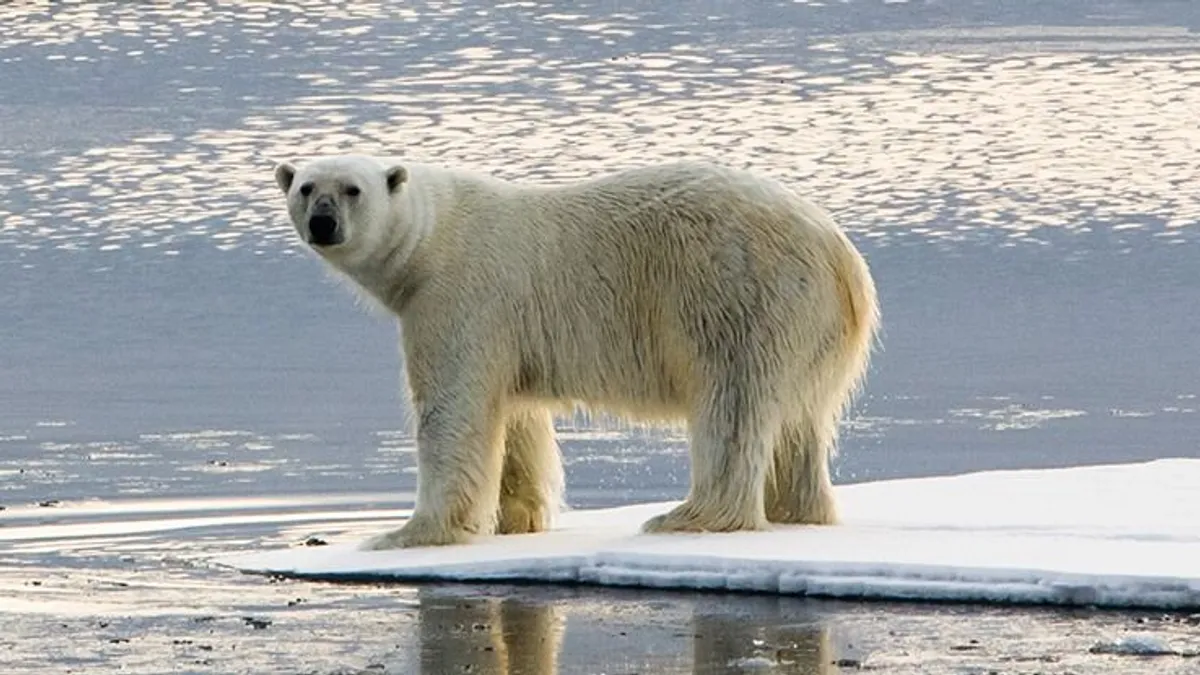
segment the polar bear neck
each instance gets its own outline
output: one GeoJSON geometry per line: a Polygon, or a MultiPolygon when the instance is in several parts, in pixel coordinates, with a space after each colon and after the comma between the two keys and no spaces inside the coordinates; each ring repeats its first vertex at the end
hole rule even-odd
{"type": "Polygon", "coordinates": [[[494,179],[429,165],[403,162],[409,176],[401,190],[392,197],[388,221],[369,244],[340,259],[330,261],[382,305],[401,317],[410,300],[428,279],[432,270],[425,249],[436,228],[453,218],[464,192],[470,192],[486,183],[496,183],[494,179]]]}

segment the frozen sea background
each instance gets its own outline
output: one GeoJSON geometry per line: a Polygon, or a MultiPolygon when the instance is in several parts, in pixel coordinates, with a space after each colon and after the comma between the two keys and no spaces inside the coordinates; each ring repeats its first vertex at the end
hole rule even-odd
{"type": "MultiPolygon", "coordinates": [[[[561,672],[837,672],[855,661],[897,672],[1186,672],[1198,664],[1088,653],[1094,641],[1138,625],[1130,615],[844,605],[790,599],[493,587],[363,587],[264,582],[198,566],[196,556],[372,531],[411,504],[415,460],[398,394],[400,364],[391,322],[366,312],[293,242],[270,171],[275,160],[326,152],[379,150],[487,170],[509,178],[559,182],[659,160],[703,156],[783,177],[831,211],[868,257],[880,289],[886,333],[865,393],[846,424],[837,482],[1200,456],[1200,272],[1200,6],[1188,1],[696,2],[215,2],[10,3],[0,12],[0,332],[0,584],[0,663],[7,672],[464,672],[548,672],[551,647],[561,672]]],[[[679,498],[687,485],[686,448],[682,438],[563,425],[570,504],[582,508],[679,498]]],[[[1137,618],[1168,634],[1188,618],[1137,618]]]]}

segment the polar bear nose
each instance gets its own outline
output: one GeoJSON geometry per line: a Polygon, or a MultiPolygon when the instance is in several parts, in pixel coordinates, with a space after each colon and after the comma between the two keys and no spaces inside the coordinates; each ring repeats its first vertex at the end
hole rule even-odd
{"type": "Polygon", "coordinates": [[[329,246],[338,244],[342,242],[342,234],[338,226],[337,211],[332,199],[324,196],[317,200],[311,211],[308,226],[311,244],[318,246],[329,246]]]}
{"type": "Polygon", "coordinates": [[[312,244],[320,246],[328,246],[341,243],[341,234],[338,228],[338,221],[332,213],[315,213],[310,217],[309,224],[310,239],[312,244]]]}

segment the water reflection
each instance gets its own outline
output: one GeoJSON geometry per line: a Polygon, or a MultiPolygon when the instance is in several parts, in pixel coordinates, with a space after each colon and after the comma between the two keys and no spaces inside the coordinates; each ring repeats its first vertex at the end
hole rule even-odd
{"type": "Polygon", "coordinates": [[[793,598],[736,598],[690,594],[655,594],[650,598],[631,594],[510,587],[473,591],[451,588],[423,588],[418,594],[420,673],[436,674],[464,672],[503,675],[550,675],[559,672],[565,658],[564,672],[739,673],[793,673],[803,675],[831,675],[840,671],[837,664],[858,665],[857,659],[839,656],[827,615],[820,614],[813,603],[793,598]]]}
{"type": "Polygon", "coordinates": [[[564,628],[564,620],[557,608],[550,604],[524,602],[518,597],[494,598],[465,598],[432,590],[422,590],[420,594],[419,629],[420,673],[431,675],[465,672],[504,675],[552,675],[558,672],[558,659],[564,628]]]}
{"type": "Polygon", "coordinates": [[[786,598],[761,598],[750,602],[737,613],[695,611],[692,620],[692,672],[698,675],[702,673],[788,673],[799,675],[832,675],[842,671],[836,666],[840,660],[827,619],[801,610],[800,616],[782,611],[782,606],[791,605],[794,609],[803,608],[802,603],[786,598]]]}

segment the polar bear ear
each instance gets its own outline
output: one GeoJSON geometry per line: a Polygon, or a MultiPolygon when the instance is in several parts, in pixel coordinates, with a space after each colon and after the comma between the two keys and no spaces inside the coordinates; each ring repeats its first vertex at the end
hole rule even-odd
{"type": "Polygon", "coordinates": [[[277,165],[274,172],[275,179],[277,184],[285,194],[289,191],[294,179],[296,172],[296,168],[291,162],[282,162],[277,165]]]}
{"type": "Polygon", "coordinates": [[[393,166],[386,171],[386,179],[388,190],[393,193],[397,191],[408,179],[408,171],[402,166],[393,166]]]}

